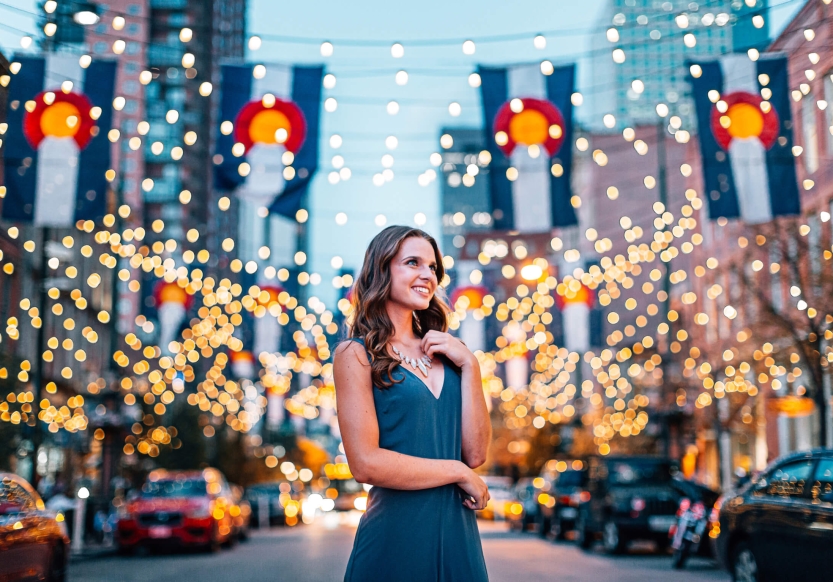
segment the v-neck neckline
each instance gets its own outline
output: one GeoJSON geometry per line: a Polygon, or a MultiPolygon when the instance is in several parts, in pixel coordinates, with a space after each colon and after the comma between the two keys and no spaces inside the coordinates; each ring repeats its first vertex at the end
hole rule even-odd
{"type": "Polygon", "coordinates": [[[408,369],[404,362],[400,362],[399,367],[407,373],[414,377],[418,382],[424,386],[424,387],[434,399],[434,400],[438,402],[444,391],[444,388],[447,370],[447,365],[441,362],[443,366],[443,380],[440,389],[439,395],[435,395],[430,386],[420,378],[412,371],[408,369]]]}

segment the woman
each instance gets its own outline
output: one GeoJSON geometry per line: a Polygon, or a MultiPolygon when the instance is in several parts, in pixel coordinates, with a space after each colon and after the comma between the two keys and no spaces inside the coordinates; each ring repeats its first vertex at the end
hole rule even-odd
{"type": "Polygon", "coordinates": [[[480,582],[488,580],[474,510],[483,509],[490,498],[486,484],[471,470],[485,462],[491,431],[477,360],[462,342],[446,333],[448,306],[435,294],[444,275],[441,255],[435,240],[422,230],[392,225],[372,239],[353,292],[354,312],[350,339],[336,349],[334,368],[339,424],[350,468],[357,481],[371,485],[366,513],[361,518],[344,581],[480,582]]]}

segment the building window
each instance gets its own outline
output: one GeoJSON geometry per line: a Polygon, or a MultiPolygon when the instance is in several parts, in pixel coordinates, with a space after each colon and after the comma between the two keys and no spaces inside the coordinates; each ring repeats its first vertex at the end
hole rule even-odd
{"type": "Polygon", "coordinates": [[[802,130],[804,146],[804,150],[803,154],[805,169],[808,174],[812,174],[817,171],[819,163],[818,141],[817,128],[815,114],[816,109],[813,94],[809,92],[802,101],[802,130]]]}
{"type": "Polygon", "coordinates": [[[108,46],[106,42],[101,41],[94,43],[94,52],[97,54],[103,54],[107,52],[108,48],[108,46]]]}
{"type": "Polygon", "coordinates": [[[141,14],[142,8],[141,10],[141,5],[137,4],[130,4],[128,7],[128,14],[133,15],[137,15],[141,14]]]}

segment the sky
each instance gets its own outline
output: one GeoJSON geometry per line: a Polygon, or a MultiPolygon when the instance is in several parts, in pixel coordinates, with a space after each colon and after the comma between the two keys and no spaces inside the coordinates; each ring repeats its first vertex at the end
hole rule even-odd
{"type": "MultiPolygon", "coordinates": [[[[340,257],[347,268],[359,270],[367,243],[382,227],[377,225],[377,215],[384,215],[387,224],[414,224],[417,213],[425,214],[425,229],[438,237],[441,233],[439,181],[421,187],[416,178],[431,167],[428,156],[438,150],[442,127],[481,127],[478,89],[468,86],[468,75],[480,64],[508,64],[548,59],[555,63],[578,61],[578,89],[592,84],[592,71],[583,57],[590,49],[591,35],[605,34],[598,16],[606,0],[482,0],[476,3],[427,0],[406,3],[377,0],[297,2],[270,0],[250,0],[247,31],[265,37],[260,50],[248,52],[251,59],[263,63],[323,63],[336,78],[336,85],[323,93],[339,102],[335,112],[322,111],[321,160],[308,202],[310,213],[309,269],[322,275],[322,282],[310,292],[331,305],[336,293],[330,282],[336,271],[331,265],[332,257],[340,257]],[[351,179],[332,184],[327,180],[337,153],[352,172],[351,179]],[[392,154],[394,178],[382,186],[373,185],[372,176],[383,170],[382,157],[392,154]],[[326,39],[334,44],[333,56],[322,57],[319,44],[326,39]],[[462,41],[473,38],[477,45],[474,55],[463,54],[462,41]],[[404,57],[394,59],[389,48],[394,41],[404,45],[404,57]],[[408,73],[407,85],[397,86],[394,75],[402,69],[408,73]],[[328,145],[332,134],[339,134],[344,142],[337,150],[328,145]],[[545,49],[535,48],[533,38],[540,32],[547,40],[545,49]],[[401,107],[396,115],[387,114],[386,105],[395,99],[401,107]],[[452,116],[448,108],[452,101],[461,104],[460,116],[452,116]],[[395,136],[399,143],[393,151],[386,146],[386,137],[395,136]],[[352,46],[356,40],[378,41],[378,46],[352,46]],[[346,213],[346,224],[336,223],[338,213],[346,213]],[[494,36],[512,36],[518,39],[489,41],[494,36]],[[294,43],[268,37],[295,37],[294,43]],[[425,46],[428,41],[448,40],[425,46]]],[[[35,34],[34,18],[14,9],[36,12],[34,0],[0,0],[0,49],[7,55],[20,48],[21,31],[35,34]]],[[[804,0],[771,0],[771,5],[783,5],[770,11],[771,31],[778,32],[804,0]]],[[[588,114],[587,106],[576,111],[579,118],[588,114]]]]}

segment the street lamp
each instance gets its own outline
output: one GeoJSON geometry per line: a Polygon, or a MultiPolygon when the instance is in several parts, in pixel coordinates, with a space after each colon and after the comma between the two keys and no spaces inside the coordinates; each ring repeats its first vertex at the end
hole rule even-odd
{"type": "Polygon", "coordinates": [[[77,9],[73,14],[73,20],[78,24],[84,26],[90,26],[96,24],[100,21],[100,17],[98,14],[98,6],[91,2],[82,2],[77,5],[77,9]]]}

